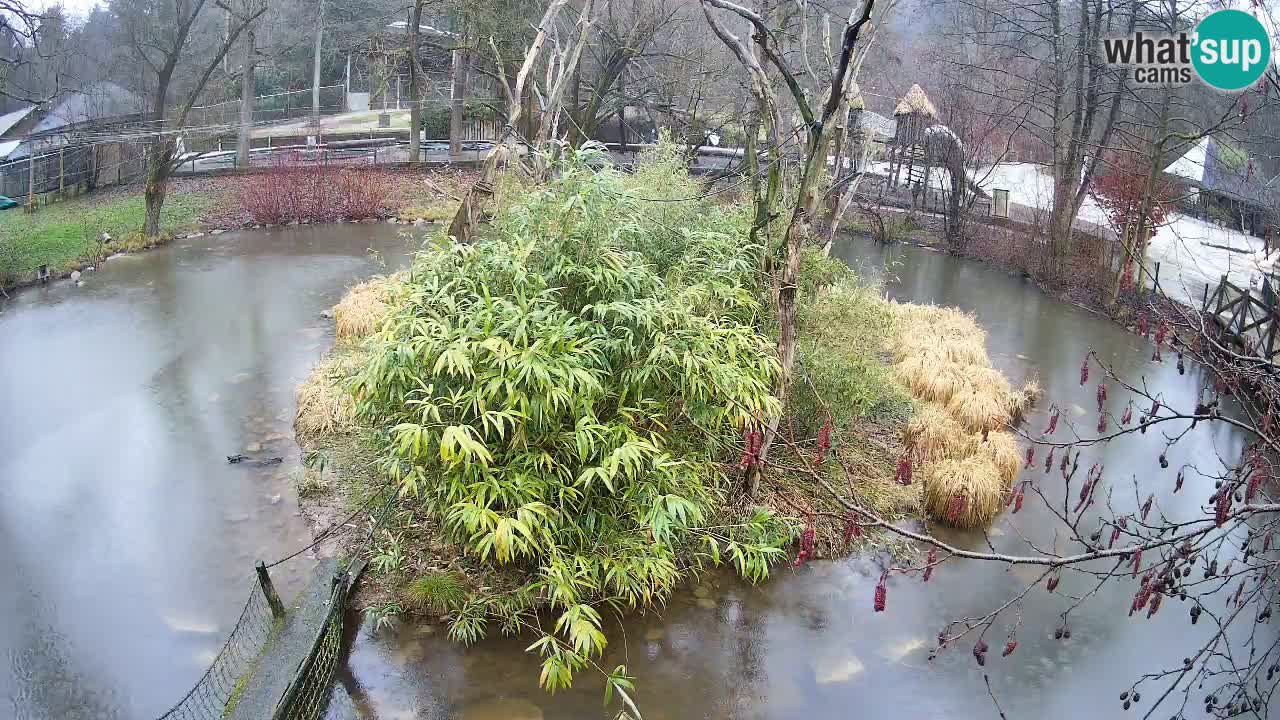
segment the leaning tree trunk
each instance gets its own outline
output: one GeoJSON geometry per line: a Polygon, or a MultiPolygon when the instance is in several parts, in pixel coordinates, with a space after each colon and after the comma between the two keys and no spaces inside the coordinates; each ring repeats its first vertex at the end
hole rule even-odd
{"type": "Polygon", "coordinates": [[[169,174],[172,151],[172,147],[169,141],[162,136],[153,140],[147,154],[147,171],[144,190],[145,214],[143,233],[146,238],[159,238],[161,231],[161,212],[167,192],[167,182],[169,174]]]}

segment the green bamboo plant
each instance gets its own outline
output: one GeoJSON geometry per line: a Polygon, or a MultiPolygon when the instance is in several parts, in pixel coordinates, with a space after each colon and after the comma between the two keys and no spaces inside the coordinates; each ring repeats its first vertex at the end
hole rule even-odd
{"type": "MultiPolygon", "coordinates": [[[[543,656],[542,684],[550,690],[564,687],[606,647],[601,613],[661,605],[687,573],[726,561],[753,582],[764,578],[796,533],[793,523],[763,510],[747,510],[744,517],[725,517],[738,459],[729,449],[746,428],[781,411],[773,390],[779,369],[772,341],[757,329],[770,322],[756,286],[763,248],[749,243],[749,212],[698,198],[701,187],[689,180],[673,147],[662,147],[630,176],[612,169],[598,147],[566,150],[555,180],[529,190],[498,214],[478,244],[435,246],[418,256],[382,330],[369,340],[370,362],[349,382],[362,418],[382,434],[384,471],[478,561],[520,575],[518,587],[471,598],[452,614],[451,635],[468,642],[483,636],[492,621],[509,633],[533,628],[540,636],[529,648],[543,656]],[[544,609],[551,609],[555,624],[542,627],[544,609]]],[[[610,688],[626,695],[625,668],[607,673],[610,688]]]]}

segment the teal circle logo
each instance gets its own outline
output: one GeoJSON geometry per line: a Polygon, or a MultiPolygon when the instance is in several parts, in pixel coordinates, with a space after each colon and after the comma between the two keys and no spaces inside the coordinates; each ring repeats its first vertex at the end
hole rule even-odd
{"type": "Polygon", "coordinates": [[[1271,61],[1271,43],[1265,28],[1257,18],[1244,11],[1229,9],[1214,12],[1207,16],[1198,24],[1193,42],[1192,61],[1195,69],[1203,81],[1214,88],[1230,91],[1244,89],[1254,84],[1261,78],[1271,61]]]}

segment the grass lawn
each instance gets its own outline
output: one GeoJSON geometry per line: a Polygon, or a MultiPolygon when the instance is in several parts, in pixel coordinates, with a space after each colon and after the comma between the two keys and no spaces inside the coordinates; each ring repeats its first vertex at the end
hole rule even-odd
{"type": "MultiPolygon", "coordinates": [[[[125,191],[112,191],[84,196],[40,207],[35,213],[29,214],[18,208],[0,212],[0,285],[8,284],[33,272],[42,264],[47,264],[52,272],[71,270],[97,250],[97,241],[103,232],[109,233],[121,249],[140,249],[143,245],[139,237],[144,215],[144,199],[139,188],[125,191]]],[[[211,195],[199,193],[174,193],[172,189],[162,209],[162,228],[166,235],[197,230],[202,217],[216,199],[211,195]]]]}

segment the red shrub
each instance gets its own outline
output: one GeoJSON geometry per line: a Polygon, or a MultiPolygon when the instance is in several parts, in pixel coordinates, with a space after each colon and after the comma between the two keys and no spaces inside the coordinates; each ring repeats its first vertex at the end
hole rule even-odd
{"type": "Polygon", "coordinates": [[[392,189],[392,179],[388,173],[379,169],[334,165],[321,160],[297,163],[283,162],[267,172],[246,177],[241,186],[240,201],[247,214],[257,224],[283,224],[291,222],[332,222],[340,220],[356,220],[387,216],[390,211],[387,199],[392,189]]]}

